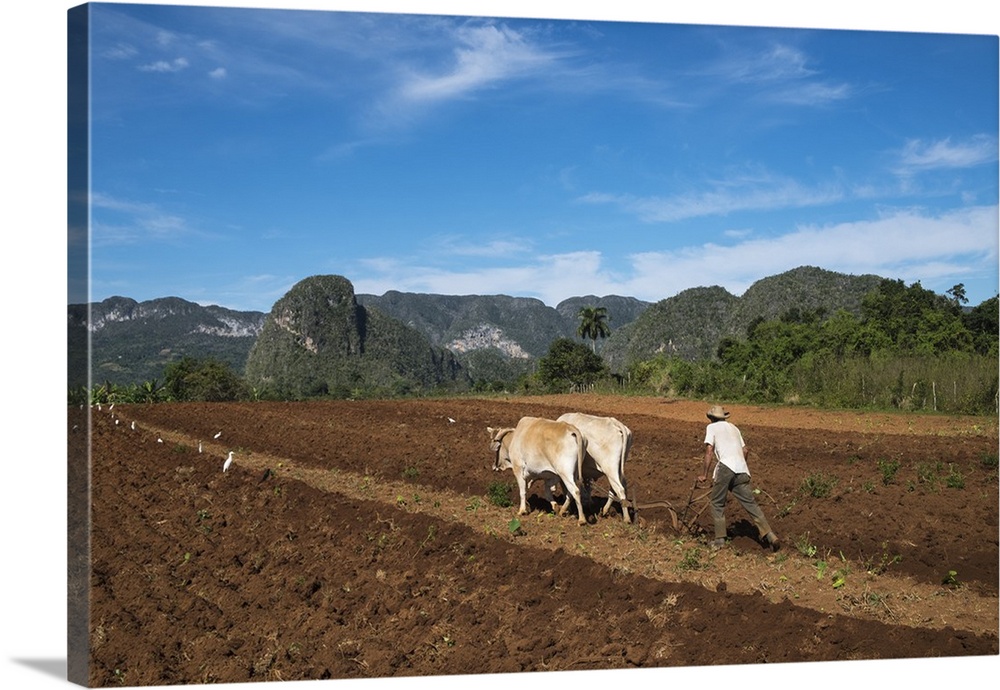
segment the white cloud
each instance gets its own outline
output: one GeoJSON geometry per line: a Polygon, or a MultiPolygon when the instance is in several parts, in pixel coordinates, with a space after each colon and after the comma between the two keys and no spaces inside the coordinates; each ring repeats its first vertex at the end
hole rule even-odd
{"type": "Polygon", "coordinates": [[[909,140],[899,154],[898,174],[910,175],[918,172],[939,169],[948,169],[967,168],[996,162],[998,158],[998,142],[995,136],[979,134],[963,142],[952,142],[951,137],[935,141],[909,140]]]}
{"type": "Polygon", "coordinates": [[[454,50],[452,65],[438,73],[410,71],[404,83],[400,86],[398,94],[405,102],[432,102],[461,97],[468,93],[488,87],[498,82],[543,71],[555,60],[554,56],[528,41],[524,36],[505,26],[489,25],[476,27],[463,27],[455,33],[460,45],[454,50]]]}
{"type": "Polygon", "coordinates": [[[709,243],[667,251],[635,253],[628,257],[629,269],[619,272],[608,268],[609,257],[598,251],[580,251],[540,255],[498,267],[431,267],[409,259],[382,258],[365,261],[361,270],[349,272],[358,292],[380,294],[390,289],[422,293],[451,294],[505,294],[536,297],[552,307],[569,296],[620,294],[656,302],[689,288],[719,285],[739,296],[756,280],[807,264],[853,275],[870,273],[911,282],[919,280],[931,290],[936,282],[948,283],[944,289],[973,275],[995,277],[997,272],[998,207],[992,206],[959,210],[934,216],[915,210],[899,210],[875,219],[825,226],[804,225],[784,235],[765,239],[750,239],[729,245],[709,243]]]}
{"type": "Polygon", "coordinates": [[[186,58],[180,57],[170,61],[161,60],[138,66],[139,71],[162,73],[173,73],[181,71],[185,69],[190,65],[186,58]]]}
{"type": "Polygon", "coordinates": [[[626,212],[634,215],[644,222],[672,222],[706,216],[726,215],[734,212],[806,207],[832,203],[844,199],[844,192],[836,186],[816,187],[807,187],[789,178],[757,173],[737,176],[727,180],[713,183],[708,191],[692,192],[668,196],[639,197],[631,195],[616,195],[604,193],[593,193],[581,196],[579,202],[616,205],[626,212]]]}
{"type": "Polygon", "coordinates": [[[213,79],[222,79],[226,78],[227,74],[226,68],[222,67],[218,67],[208,73],[208,76],[213,79]]]}
{"type": "Polygon", "coordinates": [[[104,246],[118,244],[134,244],[150,240],[155,241],[165,241],[177,239],[192,232],[185,218],[165,211],[154,204],[124,200],[97,193],[91,196],[92,217],[92,243],[96,246],[104,246]]]}
{"type": "Polygon", "coordinates": [[[739,295],[756,280],[804,265],[814,265],[830,270],[852,274],[871,273],[927,283],[939,278],[961,283],[964,274],[997,272],[998,208],[992,206],[958,210],[934,216],[911,210],[898,211],[876,219],[826,226],[803,226],[785,235],[764,239],[753,239],[733,245],[704,244],[674,251],[640,253],[632,256],[634,276],[626,283],[630,294],[648,299],[658,299],[693,286],[720,285],[739,295]],[[662,294],[666,286],[673,292],[662,294]]]}
{"type": "Polygon", "coordinates": [[[619,286],[602,266],[602,255],[594,250],[537,256],[520,264],[476,269],[446,269],[415,265],[400,260],[382,259],[363,262],[369,271],[360,273],[352,280],[358,293],[381,294],[391,289],[411,292],[455,295],[476,294],[500,294],[535,297],[552,306],[572,295],[595,294],[610,294],[619,286]]]}

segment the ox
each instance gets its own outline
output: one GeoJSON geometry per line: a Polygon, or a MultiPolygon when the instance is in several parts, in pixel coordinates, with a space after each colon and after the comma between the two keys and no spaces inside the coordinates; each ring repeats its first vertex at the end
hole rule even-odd
{"type": "Polygon", "coordinates": [[[631,523],[626,494],[626,484],[624,476],[624,466],[632,445],[632,432],[628,427],[615,418],[597,416],[581,413],[567,413],[560,416],[557,421],[566,422],[578,428],[585,436],[587,443],[582,475],[585,488],[594,480],[603,476],[607,478],[610,488],[608,499],[601,511],[601,515],[607,515],[616,496],[620,502],[625,522],[631,523]]]}
{"type": "MultiPolygon", "coordinates": [[[[550,484],[557,480],[561,481],[567,492],[576,502],[580,524],[587,524],[579,487],[582,482],[582,471],[587,442],[582,432],[570,424],[536,417],[523,417],[515,428],[487,429],[490,436],[491,450],[495,453],[494,472],[512,468],[520,493],[519,515],[527,515],[526,496],[527,488],[536,479],[543,479],[547,500],[556,508],[551,492],[550,484]]],[[[560,511],[560,515],[565,515],[569,502],[568,496],[560,511]]]]}

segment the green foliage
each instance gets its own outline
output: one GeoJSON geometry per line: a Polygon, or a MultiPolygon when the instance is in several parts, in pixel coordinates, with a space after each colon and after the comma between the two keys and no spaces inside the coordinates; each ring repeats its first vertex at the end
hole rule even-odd
{"type": "Polygon", "coordinates": [[[489,484],[487,491],[487,497],[490,503],[499,507],[510,507],[514,504],[510,496],[511,485],[505,482],[495,481],[489,484]]]}
{"type": "Polygon", "coordinates": [[[810,541],[810,535],[807,533],[800,536],[796,541],[795,545],[800,554],[809,558],[815,557],[818,551],[817,547],[810,541]]]}
{"type": "Polygon", "coordinates": [[[883,485],[887,486],[893,482],[900,466],[900,462],[896,460],[879,459],[877,462],[877,466],[881,475],[883,485]]]}
{"type": "Polygon", "coordinates": [[[168,365],[164,373],[164,387],[170,399],[177,401],[202,401],[215,402],[240,400],[248,398],[248,390],[242,379],[234,373],[228,365],[212,358],[200,359],[185,357],[178,362],[168,365]]]}
{"type": "Polygon", "coordinates": [[[707,566],[701,560],[702,553],[701,549],[695,547],[686,550],[682,558],[676,567],[681,571],[701,570],[707,566]]]}
{"type": "Polygon", "coordinates": [[[983,453],[980,457],[980,463],[984,469],[997,471],[998,467],[998,461],[1000,461],[1000,455],[997,453],[983,453]]]}
{"type": "Polygon", "coordinates": [[[608,319],[607,307],[591,306],[584,306],[579,309],[578,316],[580,323],[576,334],[582,338],[590,338],[593,342],[592,347],[592,351],[596,352],[596,342],[598,338],[606,338],[612,332],[607,323],[608,319]]]}
{"type": "Polygon", "coordinates": [[[559,338],[553,342],[547,355],[541,358],[538,363],[537,379],[546,389],[554,391],[563,390],[576,386],[591,384],[607,372],[603,360],[586,346],[566,338],[559,338]]]}
{"type": "MultiPolygon", "coordinates": [[[[730,334],[718,338],[713,357],[685,358],[680,351],[671,355],[666,331],[660,330],[660,353],[632,361],[626,369],[629,384],[659,393],[687,397],[724,399],[760,403],[800,403],[837,408],[921,410],[968,414],[996,413],[998,396],[997,330],[996,297],[965,313],[960,309],[961,285],[952,289],[950,299],[923,289],[918,282],[908,288],[900,282],[880,279],[873,290],[858,300],[858,313],[836,308],[830,315],[823,304],[788,306],[770,319],[760,315],[746,320],[745,335],[730,334]]],[[[681,304],[658,304],[648,309],[629,330],[636,336],[652,329],[645,321],[654,317],[676,319],[681,304]]]]}
{"type": "Polygon", "coordinates": [[[813,473],[804,478],[800,486],[800,491],[807,495],[817,498],[825,498],[831,495],[833,489],[838,482],[838,478],[832,475],[828,475],[821,473],[813,473]]]}
{"type": "Polygon", "coordinates": [[[938,484],[941,480],[940,475],[943,471],[943,463],[939,461],[934,463],[919,463],[916,469],[918,482],[927,486],[931,492],[936,492],[938,484]]]}
{"type": "Polygon", "coordinates": [[[965,488],[965,479],[961,472],[953,464],[949,463],[949,472],[945,479],[946,486],[950,488],[961,489],[965,488]]]}

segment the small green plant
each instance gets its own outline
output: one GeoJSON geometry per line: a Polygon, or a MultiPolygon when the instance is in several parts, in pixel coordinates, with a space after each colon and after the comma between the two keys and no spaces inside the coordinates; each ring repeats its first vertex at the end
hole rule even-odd
{"type": "Polygon", "coordinates": [[[518,536],[525,534],[525,533],[522,529],[522,525],[521,521],[517,518],[513,518],[508,524],[508,529],[511,535],[518,536]]]}
{"type": "Polygon", "coordinates": [[[825,576],[828,565],[825,560],[818,560],[815,565],[817,572],[817,580],[822,580],[825,576]]]}
{"type": "Polygon", "coordinates": [[[509,495],[511,487],[508,483],[497,481],[490,483],[487,489],[487,497],[490,503],[498,507],[510,507],[514,504],[509,495]]]}
{"type": "Polygon", "coordinates": [[[793,508],[796,506],[797,502],[796,500],[792,500],[792,501],[783,507],[778,511],[778,517],[785,517],[790,514],[793,508]]]}
{"type": "Polygon", "coordinates": [[[834,572],[832,576],[832,586],[834,589],[838,589],[842,587],[846,584],[846,579],[848,572],[848,568],[842,568],[834,572]]]}
{"type": "Polygon", "coordinates": [[[465,510],[469,512],[476,512],[481,506],[481,502],[479,497],[472,497],[469,501],[465,507],[465,510]]]}
{"type": "Polygon", "coordinates": [[[887,486],[893,482],[900,466],[900,462],[897,460],[891,460],[881,459],[877,461],[877,465],[882,478],[882,483],[887,486]]]}
{"type": "Polygon", "coordinates": [[[677,564],[677,569],[681,571],[699,570],[705,567],[701,560],[701,549],[695,547],[685,551],[681,561],[677,564]]]}
{"type": "Polygon", "coordinates": [[[863,483],[862,488],[865,492],[870,494],[874,492],[875,485],[873,481],[867,481],[863,483]]]}
{"type": "Polygon", "coordinates": [[[998,458],[1000,458],[997,453],[983,452],[980,457],[980,462],[984,469],[989,470],[998,470],[998,458]]]}
{"type": "Polygon", "coordinates": [[[883,541],[881,545],[882,551],[880,558],[876,561],[874,557],[863,559],[864,566],[867,573],[875,575],[881,575],[892,565],[900,562],[904,559],[901,554],[889,555],[888,541],[883,541]]]}
{"type": "Polygon", "coordinates": [[[817,552],[817,547],[811,543],[808,532],[800,536],[794,544],[801,555],[811,558],[815,556],[817,552]]]}
{"type": "Polygon", "coordinates": [[[943,464],[939,461],[934,463],[919,463],[917,466],[917,479],[919,483],[928,485],[932,491],[936,489],[937,485],[940,481],[940,475],[943,471],[943,464]]]}
{"type": "Polygon", "coordinates": [[[420,472],[416,467],[409,466],[403,470],[402,475],[404,479],[414,479],[419,476],[420,472]]]}
{"type": "Polygon", "coordinates": [[[958,469],[953,464],[949,463],[949,472],[945,479],[946,486],[950,488],[959,489],[963,489],[965,485],[964,477],[958,469]]]}
{"type": "Polygon", "coordinates": [[[960,584],[957,578],[957,571],[953,570],[949,570],[946,576],[942,580],[942,584],[951,588],[957,588],[960,584]]]}
{"type": "Polygon", "coordinates": [[[806,477],[799,488],[806,494],[815,498],[823,498],[827,497],[831,494],[834,487],[838,483],[838,478],[832,475],[828,475],[821,473],[813,473],[806,477]]]}

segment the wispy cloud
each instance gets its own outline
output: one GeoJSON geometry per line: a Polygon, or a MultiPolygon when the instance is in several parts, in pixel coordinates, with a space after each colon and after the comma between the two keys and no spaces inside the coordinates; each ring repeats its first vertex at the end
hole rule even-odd
{"type": "Polygon", "coordinates": [[[950,137],[941,140],[927,141],[917,139],[909,140],[899,154],[899,162],[896,170],[899,175],[910,175],[929,170],[966,168],[998,162],[998,141],[994,135],[980,134],[963,141],[953,142],[950,137]]]}
{"type": "Polygon", "coordinates": [[[725,180],[710,182],[706,190],[686,192],[668,196],[639,196],[627,194],[590,193],[578,198],[583,203],[616,205],[625,212],[634,215],[644,222],[672,222],[706,216],[722,216],[741,211],[756,211],[806,207],[827,204],[842,200],[846,194],[835,184],[819,187],[809,187],[789,178],[765,172],[751,172],[732,176],[725,180]]]}
{"type": "Polygon", "coordinates": [[[745,86],[752,89],[756,99],[766,102],[797,106],[821,106],[855,97],[857,88],[846,82],[832,82],[824,78],[820,71],[809,66],[809,56],[798,48],[782,44],[774,44],[762,50],[736,49],[728,50],[725,57],[695,72],[700,78],[707,77],[727,87],[745,86]]]}
{"type": "Polygon", "coordinates": [[[506,80],[533,75],[545,70],[557,59],[556,55],[533,43],[524,35],[506,26],[490,24],[485,26],[461,27],[453,34],[457,43],[449,64],[437,70],[409,69],[398,89],[398,97],[407,102],[426,103],[458,98],[506,80]]]}
{"type": "Polygon", "coordinates": [[[170,61],[162,60],[158,60],[154,62],[138,66],[139,70],[145,72],[174,73],[182,71],[189,67],[189,61],[183,57],[179,57],[170,61]]]}
{"type": "Polygon", "coordinates": [[[181,216],[165,211],[155,204],[125,200],[97,193],[91,196],[93,223],[93,233],[92,242],[98,246],[121,244],[134,244],[149,241],[158,242],[176,240],[193,232],[187,221],[181,216]]]}

